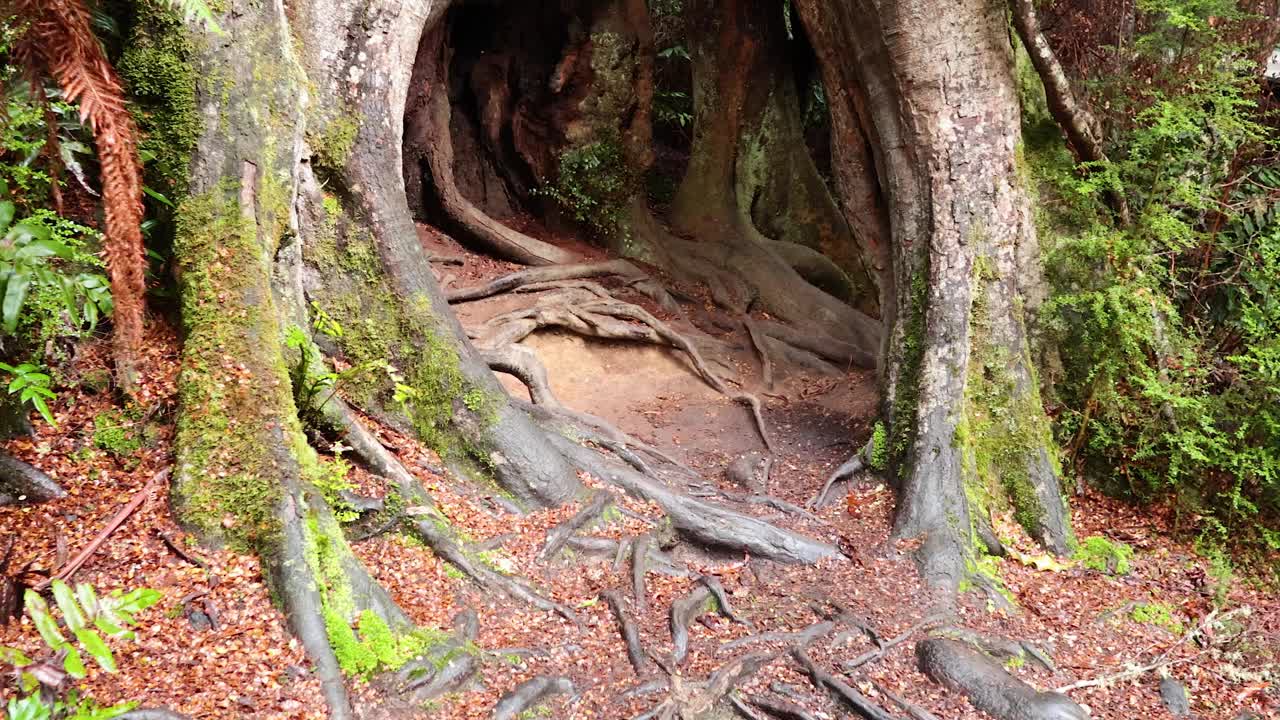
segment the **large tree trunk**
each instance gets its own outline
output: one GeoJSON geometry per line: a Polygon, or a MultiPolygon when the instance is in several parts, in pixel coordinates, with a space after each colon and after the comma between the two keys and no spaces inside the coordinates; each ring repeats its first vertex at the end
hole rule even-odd
{"type": "Polygon", "coordinates": [[[890,211],[895,312],[891,318],[885,401],[901,493],[895,528],[900,536],[923,536],[922,564],[931,581],[953,587],[968,573],[965,563],[992,507],[1010,506],[1031,535],[1056,552],[1068,552],[1072,542],[1051,438],[1030,359],[1025,321],[1039,276],[1037,240],[1017,165],[1020,121],[1004,5],[993,0],[965,0],[942,4],[920,0],[799,0],[800,11],[821,58],[839,60],[842,77],[855,78],[867,107],[866,128],[874,139],[876,171],[890,211]]]}
{"type": "MultiPolygon", "coordinates": [[[[517,580],[482,566],[410,472],[365,428],[351,404],[418,437],[436,449],[464,478],[486,475],[524,507],[557,505],[580,495],[579,468],[664,508],[684,537],[785,562],[811,562],[837,554],[834,547],[680,494],[651,479],[617,467],[540,427],[512,403],[471,344],[442,296],[410,217],[402,171],[403,121],[415,69],[433,85],[415,95],[430,106],[442,93],[440,19],[447,3],[428,0],[312,0],[285,7],[280,1],[232,0],[218,21],[226,33],[196,42],[204,132],[194,154],[190,195],[180,204],[175,249],[180,269],[184,337],[173,505],[178,519],[207,542],[231,544],[260,554],[270,583],[312,659],[334,718],[351,718],[339,648],[355,642],[353,623],[375,616],[394,633],[410,632],[412,625],[355,558],[316,483],[324,469],[304,430],[339,435],[372,472],[382,475],[415,513],[404,525],[477,584],[549,612],[572,613],[517,580]],[[306,391],[311,378],[330,369],[313,349],[351,364],[338,399],[306,391]]],[[[462,639],[441,644],[416,660],[430,671],[465,681],[475,664],[456,648],[462,639]],[[437,670],[456,661],[467,669],[437,670]]]]}

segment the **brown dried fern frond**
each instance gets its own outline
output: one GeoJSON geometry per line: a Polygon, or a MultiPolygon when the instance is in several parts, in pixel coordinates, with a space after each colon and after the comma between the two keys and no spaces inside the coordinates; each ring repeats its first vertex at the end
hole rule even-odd
{"type": "Polygon", "coordinates": [[[82,0],[15,0],[16,15],[31,24],[15,53],[17,60],[38,65],[60,85],[67,100],[77,104],[81,120],[91,128],[101,170],[106,236],[105,252],[114,303],[114,352],[119,380],[127,392],[131,388],[142,335],[146,261],[141,228],[143,214],[141,164],[137,150],[137,130],[125,103],[122,84],[91,28],[89,12],[82,0]]]}

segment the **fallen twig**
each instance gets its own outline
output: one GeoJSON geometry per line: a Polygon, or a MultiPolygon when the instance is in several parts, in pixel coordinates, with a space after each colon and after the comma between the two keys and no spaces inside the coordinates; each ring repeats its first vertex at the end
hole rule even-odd
{"type": "Polygon", "coordinates": [[[168,477],[171,468],[164,468],[153,475],[143,487],[110,519],[106,525],[91,542],[56,574],[38,583],[32,588],[39,592],[56,580],[67,580],[80,568],[116,529],[143,503],[157,483],[168,477]]]}

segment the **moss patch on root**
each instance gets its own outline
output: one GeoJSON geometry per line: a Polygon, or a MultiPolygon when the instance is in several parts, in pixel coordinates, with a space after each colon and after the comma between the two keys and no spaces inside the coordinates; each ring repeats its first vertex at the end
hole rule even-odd
{"type": "Polygon", "coordinates": [[[279,348],[279,333],[272,303],[265,251],[258,239],[256,222],[242,215],[232,187],[225,184],[205,194],[187,199],[179,208],[175,244],[182,288],[182,309],[185,337],[178,391],[182,409],[177,420],[177,465],[172,492],[177,518],[207,540],[224,541],[245,549],[259,549],[279,532],[276,508],[282,495],[278,478],[289,454],[282,441],[289,435],[300,435],[287,374],[279,348]]]}
{"type": "Polygon", "coordinates": [[[450,457],[468,457],[485,464],[489,454],[456,431],[453,420],[463,412],[486,424],[493,423],[500,399],[467,381],[462,372],[458,355],[451,338],[441,335],[430,300],[422,294],[406,300],[395,293],[387,282],[374,241],[360,225],[350,221],[337,198],[325,198],[325,223],[308,247],[310,261],[320,267],[339,268],[344,276],[311,293],[318,309],[341,328],[341,334],[331,339],[351,366],[392,367],[390,371],[362,373],[343,385],[343,390],[358,406],[380,408],[407,418],[420,438],[437,452],[450,457]]]}
{"type": "Polygon", "coordinates": [[[973,301],[970,320],[971,348],[963,417],[956,433],[956,440],[966,453],[966,493],[976,516],[1004,504],[1011,509],[1015,520],[1035,539],[1042,536],[1045,509],[1032,482],[1029,465],[1042,452],[1056,467],[1057,451],[1035,383],[1022,389],[1009,370],[1012,360],[1007,349],[992,340],[986,298],[995,277],[988,258],[979,256],[974,264],[973,301]]]}

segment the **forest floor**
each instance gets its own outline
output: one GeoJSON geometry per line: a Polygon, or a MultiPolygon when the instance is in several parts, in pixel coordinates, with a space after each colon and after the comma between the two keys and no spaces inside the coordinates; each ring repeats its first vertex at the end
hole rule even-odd
{"type": "MultiPolygon", "coordinates": [[[[487,556],[498,568],[528,577],[550,597],[575,610],[580,624],[481,591],[407,536],[388,532],[355,544],[353,549],[417,624],[445,628],[464,607],[477,611],[483,665],[475,683],[424,708],[401,703],[378,679],[354,682],[361,717],[487,719],[501,693],[538,674],[568,675],[578,692],[551,700],[540,711],[545,717],[625,719],[654,707],[664,694],[631,691],[666,675],[649,659],[640,675],[632,667],[602,590],[617,589],[627,598],[644,646],[657,654],[670,649],[669,608],[706,574],[719,579],[743,623],[707,613],[691,625],[688,659],[676,670],[684,680],[699,680],[743,652],[775,648],[779,654],[736,692],[746,702],[765,696],[806,706],[814,718],[845,717],[849,713],[813,686],[785,650],[794,638],[761,634],[804,630],[832,616],[836,625],[807,649],[816,663],[839,674],[841,662],[883,654],[846,672],[845,681],[894,713],[907,716],[892,695],[945,720],[984,717],[916,671],[913,646],[939,620],[938,609],[916,574],[909,542],[890,541],[893,494],[878,478],[862,477],[810,517],[753,504],[739,509],[836,544],[849,556],[808,567],[775,565],[739,555],[712,555],[676,545],[671,558],[689,574],[650,572],[643,607],[633,598],[630,566],[583,553],[540,558],[547,530],[576,512],[575,505],[512,517],[483,491],[453,482],[432,452],[384,427],[381,438],[423,482],[455,524],[492,550],[487,556]]],[[[1005,608],[980,591],[964,592],[948,621],[987,636],[1030,641],[1052,660],[1052,670],[1032,659],[1007,662],[1011,671],[1039,688],[1055,688],[1158,664],[1159,668],[1068,693],[1100,719],[1169,718],[1158,689],[1162,672],[1183,682],[1200,718],[1280,717],[1280,690],[1274,681],[1280,656],[1280,597],[1198,555],[1189,543],[1172,538],[1173,515],[1087,494],[1072,498],[1076,534],[1127,543],[1136,550],[1126,575],[1044,557],[1002,516],[995,524],[1014,549],[993,567],[1013,603],[1005,608]]],[[[86,688],[101,703],[132,700],[149,707],[164,706],[200,718],[323,718],[322,698],[298,643],[288,635],[252,556],[196,547],[170,518],[163,491],[156,489],[73,579],[105,590],[150,587],[163,592],[163,601],[142,615],[137,642],[118,645],[119,673],[92,672],[86,688]]],[[[171,464],[179,339],[159,321],[150,331],[140,411],[123,412],[108,393],[64,392],[54,405],[57,427],[38,420],[35,437],[9,441],[6,449],[56,477],[69,491],[68,497],[41,505],[0,508],[0,545],[15,542],[9,572],[57,570],[161,469],[171,464]]],[[[729,463],[761,445],[748,411],[708,387],[674,350],[585,339],[544,331],[525,341],[539,353],[561,402],[601,417],[699,471],[714,490],[743,493],[724,476],[729,463]]],[[[781,368],[774,388],[760,387],[760,369],[739,324],[707,304],[687,308],[691,324],[666,316],[681,331],[706,333],[720,340],[743,388],[759,394],[779,453],[765,486],[769,495],[803,507],[830,472],[869,438],[876,413],[875,376],[855,369],[837,378],[781,368]]],[[[467,287],[518,269],[468,252],[426,229],[423,243],[466,260],[438,271],[450,287],[467,287]]],[[[617,539],[648,533],[657,508],[623,497],[623,512],[608,514],[586,534],[617,539]]],[[[527,295],[508,294],[456,307],[468,328],[531,300],[527,295]]],[[[38,654],[39,636],[26,620],[0,627],[0,643],[38,654]]],[[[106,344],[83,348],[73,368],[81,379],[106,377],[106,344]]],[[[379,480],[356,468],[351,477],[363,494],[383,493],[379,480]]]]}

